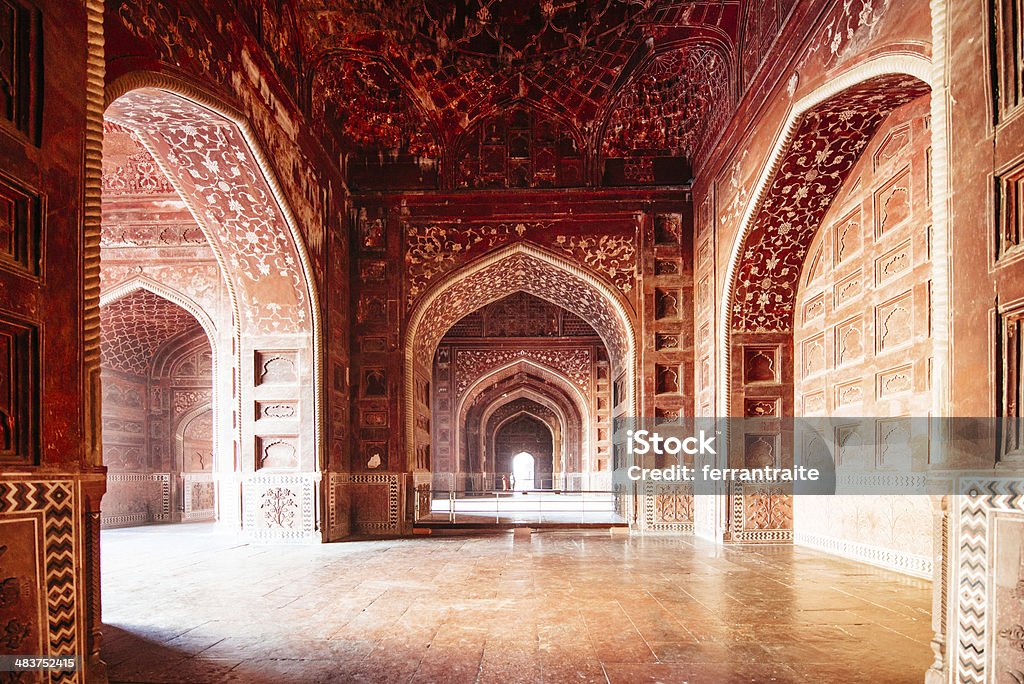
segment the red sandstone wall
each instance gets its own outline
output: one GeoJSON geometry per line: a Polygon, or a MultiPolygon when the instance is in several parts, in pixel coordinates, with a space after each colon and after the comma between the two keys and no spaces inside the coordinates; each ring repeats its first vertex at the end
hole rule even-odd
{"type": "Polygon", "coordinates": [[[0,36],[4,49],[0,119],[0,204],[3,208],[0,248],[0,412],[3,437],[0,452],[0,528],[4,582],[18,589],[0,604],[0,621],[9,637],[0,644],[0,654],[90,655],[93,651],[88,620],[97,606],[80,600],[86,589],[97,588],[96,547],[99,523],[85,512],[97,509],[103,489],[102,475],[86,461],[99,447],[87,442],[86,382],[83,371],[83,265],[82,238],[88,37],[84,3],[10,3],[5,7],[0,36]]]}
{"type": "Polygon", "coordinates": [[[929,99],[924,97],[893,112],[866,148],[825,217],[808,253],[796,303],[796,411],[798,415],[901,416],[927,416],[931,406],[930,385],[931,352],[930,331],[930,233],[931,229],[929,99]]]}
{"type": "MultiPolygon", "coordinates": [[[[906,451],[903,441],[910,438],[913,427],[910,417],[925,418],[931,413],[931,184],[930,165],[931,147],[929,98],[921,98],[893,112],[868,144],[822,223],[822,227],[811,244],[797,299],[795,409],[797,416],[884,417],[869,435],[870,426],[853,424],[843,435],[836,465],[840,473],[921,469],[925,465],[903,462],[895,456],[906,451]]],[[[904,571],[930,576],[932,561],[931,503],[924,496],[863,496],[803,497],[794,500],[795,541],[831,552],[904,571]]]]}
{"type": "MultiPolygon", "coordinates": [[[[753,412],[793,416],[794,404],[792,332],[771,323],[757,334],[732,335],[733,349],[722,349],[723,357],[717,356],[722,315],[735,316],[734,308],[723,314],[720,308],[723,298],[728,296],[726,278],[732,255],[746,253],[736,239],[761,177],[771,178],[776,169],[766,169],[769,157],[795,102],[847,71],[882,53],[927,55],[931,32],[927,3],[832,3],[825,7],[814,3],[798,3],[771,49],[757,57],[749,56],[749,42],[743,44],[741,62],[761,62],[760,66],[746,68],[737,115],[708,155],[695,161],[694,199],[696,232],[695,245],[696,320],[694,324],[697,410],[707,416],[729,410],[733,416],[753,412]],[[771,377],[742,377],[745,368],[756,366],[761,357],[771,369],[771,377]],[[719,386],[725,367],[722,359],[728,359],[733,370],[730,387],[719,386]],[[750,394],[753,381],[759,394],[750,394]]],[[[752,499],[744,504],[742,513],[712,505],[697,508],[697,527],[710,537],[745,529],[743,521],[764,518],[754,509],[764,501],[752,499]]],[[[779,30],[784,16],[775,14],[774,30],[761,30],[758,45],[779,30]]],[[[743,462],[742,448],[735,455],[736,465],[743,462]]],[[[776,533],[755,532],[754,537],[772,537],[776,533]]],[[[791,193],[803,182],[795,178],[791,193]]]]}

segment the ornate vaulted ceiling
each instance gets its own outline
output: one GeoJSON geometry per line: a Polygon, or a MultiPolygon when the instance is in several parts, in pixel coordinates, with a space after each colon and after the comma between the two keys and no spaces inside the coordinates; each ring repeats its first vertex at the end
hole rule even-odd
{"type": "Polygon", "coordinates": [[[487,176],[484,187],[575,186],[600,181],[606,160],[623,159],[616,167],[625,182],[652,182],[658,171],[655,159],[689,159],[722,129],[735,99],[735,48],[742,13],[738,0],[305,0],[299,0],[296,17],[310,85],[311,106],[321,125],[333,132],[341,150],[364,160],[412,159],[425,168],[439,162],[452,187],[473,187],[464,175],[487,176]]]}
{"type": "Polygon", "coordinates": [[[200,333],[201,328],[195,317],[179,306],[147,290],[138,290],[101,308],[101,360],[105,367],[139,376],[146,375],[154,356],[163,344],[184,334],[195,335],[200,333]]]}

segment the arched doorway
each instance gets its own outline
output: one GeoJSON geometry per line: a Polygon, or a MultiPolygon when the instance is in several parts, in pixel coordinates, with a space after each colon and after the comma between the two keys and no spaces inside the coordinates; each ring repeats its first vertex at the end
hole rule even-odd
{"type": "Polygon", "coordinates": [[[261,538],[319,538],[317,499],[321,453],[319,305],[305,247],[276,182],[242,116],[191,87],[166,77],[130,75],[110,85],[105,119],[104,240],[122,251],[135,247],[137,263],[121,263],[101,271],[102,292],[114,291],[140,278],[185,295],[210,312],[217,329],[215,386],[222,406],[211,406],[215,433],[221,436],[214,459],[225,464],[217,476],[232,483],[220,489],[220,517],[230,526],[261,538]],[[208,250],[209,258],[196,260],[163,258],[177,247],[208,250]],[[153,193],[173,201],[174,215],[154,200],[153,193]],[[290,515],[275,515],[267,510],[284,506],[290,515]],[[139,220],[146,209],[149,221],[139,220]]]}
{"type": "MultiPolygon", "coordinates": [[[[928,384],[932,355],[940,355],[923,314],[931,309],[928,292],[931,278],[944,279],[943,269],[928,263],[932,210],[927,166],[929,63],[912,57],[881,57],[850,71],[798,102],[746,212],[728,268],[720,312],[718,375],[719,413],[747,420],[729,436],[728,467],[742,467],[761,462],[789,468],[797,457],[822,453],[836,468],[837,491],[855,491],[855,496],[808,496],[756,487],[733,486],[714,499],[726,542],[794,542],[941,583],[945,575],[945,527],[921,486],[919,496],[903,495],[925,480],[927,446],[918,461],[910,458],[914,418],[943,412],[928,384]]],[[[928,663],[926,648],[913,654],[917,663],[928,663]]],[[[938,616],[946,609],[937,591],[934,610],[938,616]]],[[[949,282],[941,280],[942,298],[949,282]]],[[[941,630],[933,644],[945,640],[941,630]]]]}
{"type": "MultiPolygon", "coordinates": [[[[147,387],[127,400],[160,413],[145,434],[160,445],[160,470],[155,485],[151,466],[142,477],[112,469],[101,509],[105,512],[125,497],[119,491],[133,488],[160,499],[160,515],[136,522],[218,522],[220,526],[190,525],[173,529],[199,543],[242,532],[249,539],[320,541],[319,508],[321,364],[319,306],[306,250],[274,178],[241,115],[168,77],[131,76],[111,84],[104,124],[103,218],[101,240],[101,314],[140,300],[138,325],[163,330],[175,319],[191,320],[192,328],[169,338],[150,355],[147,387]]],[[[166,543],[146,529],[105,530],[101,538],[104,578],[130,569],[134,555],[162,558],[166,543]]],[[[104,633],[114,641],[142,646],[153,624],[141,621],[130,601],[110,601],[104,612],[104,633]]],[[[103,412],[115,407],[115,385],[104,378],[103,412]]],[[[118,451],[105,445],[104,461],[110,466],[118,451]]],[[[134,679],[114,667],[112,678],[134,679]]],[[[167,596],[153,596],[154,606],[167,596]]]]}
{"type": "Polygon", "coordinates": [[[138,283],[101,300],[101,371],[104,401],[102,411],[104,462],[108,469],[108,491],[102,503],[101,525],[108,528],[191,519],[213,520],[216,516],[216,490],[211,476],[203,489],[203,514],[190,510],[185,503],[179,431],[189,424],[190,449],[199,452],[199,470],[212,474],[217,441],[212,418],[215,403],[212,322],[191,302],[164,290],[170,299],[154,292],[159,287],[138,283]],[[196,407],[206,420],[196,420],[196,407]],[[191,312],[170,298],[187,305],[191,312]]]}
{"type": "Polygon", "coordinates": [[[536,465],[534,456],[528,452],[523,451],[513,456],[511,460],[512,488],[519,491],[527,491],[535,487],[536,473],[536,465]]]}
{"type": "MultiPolygon", "coordinates": [[[[573,468],[603,469],[610,487],[612,469],[624,463],[625,453],[616,456],[612,435],[614,422],[636,414],[637,399],[634,329],[629,305],[596,275],[528,243],[516,243],[466,266],[426,292],[414,308],[406,334],[406,384],[403,402],[406,427],[406,452],[418,494],[418,510],[425,510],[424,493],[432,491],[434,459],[444,464],[440,472],[458,472],[463,467],[486,462],[485,445],[480,445],[481,433],[474,418],[507,392],[529,389],[560,404],[563,415],[575,414],[581,421],[603,411],[608,420],[596,427],[592,419],[586,443],[598,447],[584,452],[584,437],[577,438],[582,450],[573,452],[573,468]],[[573,395],[582,389],[572,380],[545,381],[541,375],[558,376],[550,367],[556,354],[563,360],[572,359],[573,350],[556,345],[546,352],[546,357],[534,359],[518,345],[461,357],[489,370],[462,384],[457,375],[462,363],[453,344],[441,344],[447,334],[473,313],[513,297],[523,297],[558,307],[591,329],[598,346],[586,362],[601,390],[600,403],[577,402],[573,395]],[[457,435],[454,462],[449,452],[434,452],[436,436],[444,434],[446,441],[457,435]],[[453,381],[459,391],[435,399],[430,388],[450,390],[453,381]],[[466,398],[465,386],[477,382],[472,392],[485,398],[479,402],[466,398]],[[463,422],[471,414],[474,422],[463,422]],[[518,363],[522,371],[511,370],[518,363]]],[[[543,338],[551,317],[541,316],[525,324],[535,334],[543,338]]],[[[472,488],[479,491],[486,480],[489,492],[496,480],[493,470],[472,488]]],[[[616,499],[624,511],[627,491],[616,499]]]]}
{"type": "MultiPolygon", "coordinates": [[[[606,440],[597,439],[607,433],[610,424],[608,388],[596,383],[588,393],[557,369],[524,359],[485,372],[459,393],[460,383],[455,383],[456,398],[452,419],[453,472],[468,475],[496,470],[493,435],[498,426],[511,415],[529,406],[532,414],[544,420],[554,436],[553,487],[560,489],[576,490],[609,488],[610,480],[609,464],[610,448],[606,440]]],[[[434,435],[434,452],[442,456],[446,447],[439,429],[434,435]]],[[[435,476],[448,471],[436,463],[431,466],[435,476]]],[[[434,415],[443,418],[439,411],[434,415]]]]}
{"type": "Polygon", "coordinates": [[[553,436],[548,425],[537,417],[525,413],[510,419],[499,427],[494,434],[493,448],[496,472],[513,476],[510,482],[513,489],[520,491],[539,489],[551,489],[552,475],[553,436]]]}

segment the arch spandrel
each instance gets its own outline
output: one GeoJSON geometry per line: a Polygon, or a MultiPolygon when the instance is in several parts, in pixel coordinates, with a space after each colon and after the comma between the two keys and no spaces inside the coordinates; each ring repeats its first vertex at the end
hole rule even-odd
{"type": "Polygon", "coordinates": [[[239,301],[239,310],[244,323],[259,333],[310,333],[313,323],[312,305],[302,259],[287,219],[263,171],[238,127],[219,113],[167,91],[154,88],[138,88],[118,97],[107,109],[107,118],[135,132],[170,179],[223,260],[222,266],[239,301]]]}

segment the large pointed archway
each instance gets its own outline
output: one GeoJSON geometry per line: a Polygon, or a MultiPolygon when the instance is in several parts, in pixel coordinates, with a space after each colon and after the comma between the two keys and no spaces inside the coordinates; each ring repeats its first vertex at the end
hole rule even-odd
{"type": "MultiPolygon", "coordinates": [[[[431,482],[432,444],[430,389],[435,351],[448,330],[467,315],[514,293],[525,293],[554,304],[577,316],[592,327],[605,347],[610,378],[616,388],[610,412],[612,423],[635,416],[638,404],[637,343],[632,310],[616,291],[599,277],[579,266],[527,242],[519,242],[494,252],[453,273],[425,293],[415,306],[405,333],[405,382],[402,403],[406,461],[419,497],[425,496],[431,482]]],[[[620,466],[613,455],[608,465],[613,469],[620,466]]],[[[622,510],[626,508],[625,499],[619,502],[622,510]]]]}
{"type": "MultiPolygon", "coordinates": [[[[808,251],[824,217],[872,137],[889,114],[897,108],[929,92],[930,63],[920,57],[882,57],[860,66],[797,102],[755,188],[754,197],[742,219],[740,231],[728,265],[718,320],[718,413],[723,416],[781,418],[796,416],[794,393],[794,333],[798,287],[808,251]]],[[[775,498],[736,488],[716,512],[726,541],[773,542],[792,541],[792,502],[784,496],[779,507],[775,498]],[[769,516],[758,515],[756,509],[769,503],[783,513],[769,516]]],[[[729,467],[743,467],[747,460],[742,436],[730,436],[729,467]]],[[[774,458],[783,466],[792,465],[793,447],[780,432],[774,458]]]]}
{"type": "Polygon", "coordinates": [[[636,343],[635,329],[629,306],[616,291],[598,277],[575,264],[529,243],[520,242],[495,252],[450,275],[423,296],[414,309],[405,336],[405,384],[403,400],[407,463],[411,470],[429,470],[430,433],[417,425],[417,388],[429,386],[434,351],[447,330],[463,317],[483,306],[515,292],[526,292],[569,310],[591,325],[605,343],[610,359],[613,377],[624,381],[619,416],[635,416],[637,408],[636,343]]]}
{"type": "MultiPolygon", "coordinates": [[[[109,85],[105,120],[129,133],[141,144],[188,210],[212,250],[224,281],[229,305],[218,321],[218,423],[229,437],[218,441],[218,463],[230,463],[231,486],[222,487],[224,517],[253,536],[264,538],[319,539],[318,474],[322,466],[321,419],[322,386],[319,300],[305,243],[278,184],[243,115],[190,85],[163,75],[131,74],[109,85]]],[[[103,279],[103,291],[124,288],[123,274],[103,279]]],[[[178,275],[176,285],[188,290],[188,278],[178,275]]]]}

